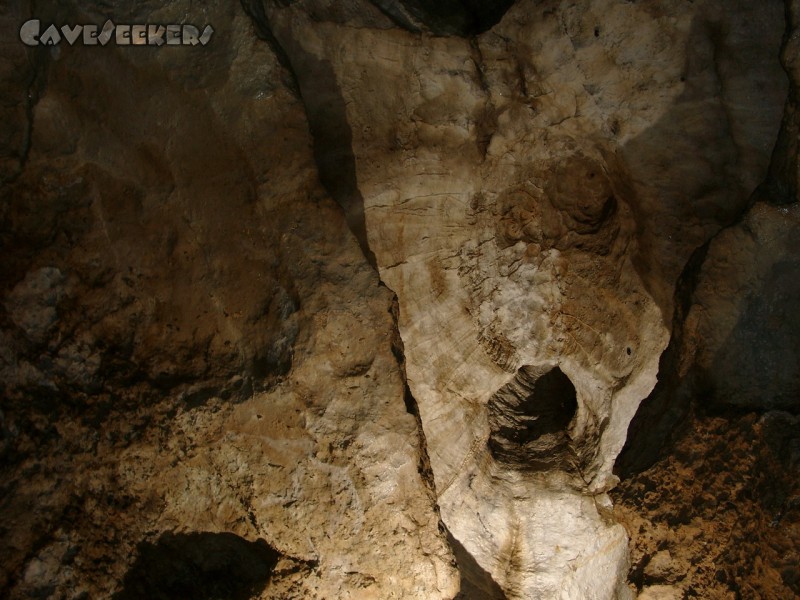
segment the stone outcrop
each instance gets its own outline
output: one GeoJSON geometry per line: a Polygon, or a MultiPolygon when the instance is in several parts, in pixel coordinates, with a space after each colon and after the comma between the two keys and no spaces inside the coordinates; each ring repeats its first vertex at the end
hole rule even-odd
{"type": "Polygon", "coordinates": [[[617,467],[627,477],[614,493],[615,511],[632,536],[632,581],[642,592],[639,598],[787,598],[800,596],[800,548],[798,544],[800,460],[797,414],[800,385],[797,371],[800,329],[792,299],[797,297],[797,177],[798,169],[796,108],[797,100],[797,4],[787,1],[787,25],[781,60],[791,81],[782,124],[765,182],[754,192],[749,208],[732,224],[699,248],[685,269],[676,293],[675,332],[661,365],[661,381],[634,422],[628,444],[617,467]]]}
{"type": "MultiPolygon", "coordinates": [[[[38,72],[7,80],[5,90],[29,93],[17,80],[38,82],[30,110],[31,143],[23,164],[3,183],[2,417],[3,471],[2,597],[220,597],[323,598],[454,597],[459,579],[437,510],[412,403],[406,406],[404,373],[398,360],[392,296],[367,263],[338,208],[318,183],[302,104],[283,81],[291,81],[238,5],[220,1],[189,12],[187,19],[211,22],[217,31],[213,43],[203,48],[35,48],[14,67],[38,72]]],[[[119,21],[181,22],[185,11],[178,4],[138,3],[131,13],[113,15],[119,21]]],[[[36,8],[36,16],[46,22],[102,22],[106,8],[36,8]]],[[[6,21],[18,23],[32,9],[7,7],[6,21]]]]}
{"type": "MultiPolygon", "coordinates": [[[[790,300],[797,296],[797,70],[795,2],[626,2],[362,0],[243,0],[239,3],[139,2],[110,15],[121,21],[212,23],[216,35],[207,47],[159,48],[10,47],[0,67],[3,81],[0,344],[4,494],[1,592],[9,596],[305,598],[533,598],[584,599],[669,598],[720,590],[753,564],[731,554],[721,576],[697,545],[733,531],[733,521],[708,525],[727,500],[749,502],[758,483],[748,480],[732,495],[724,474],[711,483],[714,503],[702,491],[712,470],[739,477],[749,452],[776,477],[782,516],[793,511],[792,463],[769,454],[792,446],[790,413],[732,421],[700,414],[677,442],[675,425],[696,409],[797,410],[798,324],[790,300]],[[720,439],[742,449],[733,462],[705,463],[720,439]]],[[[66,3],[46,8],[19,0],[0,13],[7,42],[31,13],[46,22],[104,22],[107,3],[66,3]]],[[[796,572],[772,555],[758,572],[780,576],[763,593],[794,590],[796,572]]],[[[750,533],[769,526],[765,515],[750,533]]]]}
{"type": "Polygon", "coordinates": [[[624,480],[613,493],[615,514],[631,534],[632,543],[630,579],[642,592],[638,598],[794,598],[800,595],[800,485],[800,440],[797,417],[785,412],[772,411],[762,415],[698,415],[680,428],[681,433],[669,452],[649,468],[624,480]]]}
{"type": "MultiPolygon", "coordinates": [[[[608,2],[577,10],[558,3],[517,2],[493,29],[471,40],[411,35],[310,17],[312,1],[285,7],[267,5],[266,18],[293,67],[310,113],[346,132],[347,160],[356,184],[342,203],[361,232],[385,283],[398,294],[410,389],[417,399],[444,520],[453,536],[510,597],[608,597],[624,594],[625,534],[603,516],[604,491],[613,485],[612,467],[636,408],[654,387],[660,356],[668,341],[674,284],[693,251],[737,216],[766,174],[786,91],[777,55],[783,26],[780,3],[757,9],[746,3],[725,7],[661,3],[658,8],[608,2]],[[575,389],[575,402],[539,432],[524,423],[542,422],[534,388],[538,377],[557,368],[575,389]],[[743,110],[748,95],[769,89],[762,111],[743,110]],[[602,581],[589,573],[608,571],[602,581]]],[[[318,140],[317,156],[343,158],[324,136],[318,140]]]]}

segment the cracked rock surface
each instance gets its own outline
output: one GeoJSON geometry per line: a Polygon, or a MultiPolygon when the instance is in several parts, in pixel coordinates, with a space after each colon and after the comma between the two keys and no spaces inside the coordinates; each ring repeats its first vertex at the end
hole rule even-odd
{"type": "MultiPolygon", "coordinates": [[[[118,20],[173,22],[189,17],[213,23],[218,35],[206,48],[60,48],[60,55],[37,47],[16,68],[37,68],[38,98],[32,109],[33,136],[23,169],[2,185],[2,475],[0,596],[11,598],[391,598],[452,598],[458,591],[458,576],[438,514],[415,417],[406,410],[404,374],[394,351],[393,297],[367,263],[339,210],[317,182],[303,106],[282,81],[289,78],[239,6],[225,2],[206,4],[201,12],[183,3],[136,3],[114,10],[118,20]]],[[[40,20],[91,22],[104,18],[104,7],[36,5],[40,20]]],[[[30,14],[31,6],[6,7],[8,23],[30,14]]]]}
{"type": "Polygon", "coordinates": [[[538,598],[559,600],[710,597],[781,597],[797,591],[793,480],[800,328],[792,303],[797,295],[797,2],[566,1],[284,0],[59,3],[58,7],[17,0],[0,9],[8,50],[0,64],[2,83],[0,341],[2,498],[0,594],[13,598],[538,598]],[[47,22],[103,22],[111,12],[117,21],[212,23],[216,35],[206,48],[26,47],[16,42],[19,23],[33,15],[47,22]],[[773,522],[786,523],[786,535],[764,533],[773,522]],[[743,475],[757,466],[774,478],[759,479],[743,475]],[[735,521],[753,515],[752,527],[736,532],[735,521]],[[726,443],[731,453],[711,461],[710,455],[726,443]]]}
{"type": "Polygon", "coordinates": [[[308,104],[339,123],[349,142],[345,160],[358,183],[342,204],[364,234],[384,282],[397,293],[410,389],[417,399],[444,521],[453,537],[509,597],[598,598],[626,597],[626,535],[608,516],[606,492],[616,482],[611,470],[638,404],[654,389],[661,354],[669,340],[675,282],[692,252],[739,214],[767,171],[785,97],[785,77],[777,59],[783,25],[782,5],[713,4],[595,2],[581,9],[556,2],[517,2],[490,31],[470,39],[422,36],[311,18],[307,1],[285,7],[268,5],[267,16],[296,73],[308,104]],[[534,390],[538,376],[558,368],[575,390],[574,408],[554,407],[548,424],[534,390]],[[765,110],[744,110],[748,97],[758,91],[765,110]],[[320,76],[303,78],[313,68],[320,76]]]}

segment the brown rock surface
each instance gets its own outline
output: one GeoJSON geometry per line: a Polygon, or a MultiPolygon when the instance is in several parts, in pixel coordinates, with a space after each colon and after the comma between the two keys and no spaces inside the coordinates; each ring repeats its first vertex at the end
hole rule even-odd
{"type": "Polygon", "coordinates": [[[354,25],[312,16],[313,1],[283,6],[266,3],[265,17],[293,67],[310,111],[324,127],[316,155],[350,165],[351,186],[338,194],[388,286],[398,294],[410,389],[418,401],[444,520],[454,537],[510,597],[610,597],[623,593],[612,574],[599,582],[592,572],[619,573],[625,569],[622,532],[585,501],[594,493],[599,506],[607,503],[601,493],[614,483],[611,469],[638,403],[650,393],[668,336],[674,284],[691,253],[740,213],[754,188],[765,177],[785,95],[785,77],[776,59],[782,26],[782,5],[714,4],[595,2],[580,8],[557,2],[517,2],[494,28],[472,40],[424,36],[354,25]],[[568,380],[559,399],[545,406],[555,392],[536,393],[537,381],[557,368],[568,380]],[[764,98],[765,111],[744,109],[754,92],[764,98]]]}
{"type": "Polygon", "coordinates": [[[0,595],[11,597],[466,598],[629,599],[635,589],[645,598],[785,598],[797,593],[797,417],[770,409],[797,410],[800,326],[793,305],[797,288],[797,2],[697,2],[401,0],[253,0],[208,2],[33,3],[20,0],[0,8],[5,52],[0,63],[0,249],[0,419],[2,471],[0,595]],[[33,14],[45,22],[212,22],[216,35],[206,48],[26,47],[16,41],[19,23],[33,14]],[[648,395],[630,435],[627,427],[648,395]]]}
{"type": "Polygon", "coordinates": [[[685,269],[676,293],[675,332],[661,365],[661,381],[637,417],[619,468],[629,475],[615,492],[616,510],[632,537],[632,581],[645,591],[669,584],[685,598],[799,598],[798,457],[797,411],[800,388],[797,371],[800,330],[795,306],[798,295],[797,148],[796,106],[798,75],[796,67],[797,3],[786,2],[788,24],[781,58],[791,83],[782,126],[766,181],[752,197],[752,205],[732,224],[699,248],[685,269]]]}
{"type": "MultiPolygon", "coordinates": [[[[452,556],[441,528],[415,417],[406,407],[404,373],[398,360],[392,296],[365,261],[340,212],[318,184],[302,105],[281,81],[288,78],[239,6],[221,1],[202,8],[143,2],[117,20],[171,22],[185,18],[213,23],[218,35],[207,48],[38,48],[30,52],[42,86],[32,112],[33,140],[20,174],[3,185],[2,420],[3,433],[2,570],[0,595],[12,598],[47,597],[227,597],[302,598],[454,597],[459,587],[452,556]]],[[[104,9],[36,8],[42,21],[103,22],[104,9]]]]}
{"type": "Polygon", "coordinates": [[[797,416],[775,411],[759,417],[753,414],[736,417],[698,416],[687,424],[668,456],[634,477],[624,480],[613,494],[616,514],[632,538],[631,580],[638,588],[670,585],[678,591],[678,597],[716,600],[739,598],[750,600],[800,597],[800,440],[797,416]]]}

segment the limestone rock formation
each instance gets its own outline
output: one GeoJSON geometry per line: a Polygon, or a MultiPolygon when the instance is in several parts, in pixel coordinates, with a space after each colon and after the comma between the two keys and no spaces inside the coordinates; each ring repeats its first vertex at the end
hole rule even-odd
{"type": "Polygon", "coordinates": [[[8,597],[454,598],[657,599],[726,592],[748,567],[772,579],[752,593],[797,593],[797,570],[771,554],[758,566],[724,546],[725,567],[717,569],[701,547],[735,531],[732,518],[708,525],[725,502],[742,502],[755,515],[753,537],[772,523],[753,497],[760,481],[743,478],[752,455],[777,481],[762,503],[795,525],[793,428],[798,396],[797,246],[798,122],[797,2],[749,2],[474,0],[278,0],[60,3],[55,7],[17,0],[0,9],[8,49],[0,66],[2,78],[0,344],[4,563],[0,589],[8,597]],[[34,16],[46,23],[212,23],[215,34],[206,47],[26,46],[16,41],[19,23],[34,16]],[[789,410],[731,419],[702,410],[789,410]],[[712,464],[707,455],[724,442],[741,450],[712,464]]]}
{"type": "MultiPolygon", "coordinates": [[[[636,408],[654,387],[660,356],[668,341],[673,286],[690,254],[739,211],[766,172],[786,90],[777,57],[782,27],[780,3],[756,10],[748,2],[725,7],[660,3],[658,8],[601,1],[579,11],[558,3],[517,2],[494,28],[473,40],[420,36],[309,18],[309,2],[267,9],[266,16],[295,71],[311,113],[344,131],[356,184],[342,202],[365,235],[383,279],[398,295],[410,388],[418,402],[445,525],[464,548],[510,597],[610,597],[624,594],[625,535],[602,517],[603,492],[614,483],[611,469],[636,408]],[[533,391],[539,378],[556,370],[566,376],[574,400],[557,399],[545,432],[524,423],[542,423],[543,398],[533,391]],[[763,111],[742,110],[755,88],[768,90],[763,111]],[[374,101],[385,88],[394,94],[374,101]],[[500,441],[497,432],[516,430],[500,441]]],[[[341,151],[324,140],[317,152],[342,159],[341,151]]]]}
{"type": "Polygon", "coordinates": [[[771,411],[760,417],[752,414],[731,417],[699,415],[681,428],[681,434],[670,452],[648,469],[624,480],[612,494],[615,502],[615,513],[632,536],[631,581],[644,591],[638,598],[794,598],[800,595],[800,454],[800,438],[797,417],[781,411],[771,411]]]}
{"type": "MultiPolygon", "coordinates": [[[[37,94],[30,108],[31,144],[20,167],[3,183],[3,407],[2,597],[88,598],[217,597],[324,598],[454,597],[459,587],[452,554],[441,528],[412,404],[406,405],[404,374],[398,360],[392,296],[366,262],[340,211],[318,184],[302,105],[283,81],[290,80],[267,45],[254,36],[252,22],[237,4],[217,2],[189,12],[189,19],[214,23],[215,42],[204,48],[39,47],[27,54],[35,93],[8,80],[6,90],[37,94]]],[[[134,3],[113,13],[117,21],[170,23],[184,20],[184,4],[134,3]]],[[[37,7],[35,15],[44,22],[102,22],[108,7],[37,7]]],[[[12,23],[30,15],[32,7],[18,6],[4,16],[12,23]]]]}
{"type": "Polygon", "coordinates": [[[673,338],[661,364],[661,382],[636,419],[618,469],[627,477],[614,495],[617,513],[632,535],[632,581],[647,594],[666,589],[680,597],[800,598],[800,554],[799,515],[800,447],[796,415],[800,393],[797,364],[800,324],[792,307],[797,296],[797,176],[798,170],[796,106],[798,74],[796,69],[797,5],[789,1],[782,59],[791,83],[781,129],[766,180],[753,195],[750,206],[737,220],[698,249],[688,264],[678,286],[673,338]]]}

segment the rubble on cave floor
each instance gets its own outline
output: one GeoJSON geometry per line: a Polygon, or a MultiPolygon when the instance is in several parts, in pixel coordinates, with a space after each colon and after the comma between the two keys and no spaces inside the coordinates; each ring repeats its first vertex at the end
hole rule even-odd
{"type": "Polygon", "coordinates": [[[640,590],[654,589],[665,597],[670,589],[676,598],[731,599],[787,599],[800,596],[800,419],[784,412],[771,411],[761,415],[750,413],[730,416],[694,415],[668,455],[646,470],[623,481],[613,493],[616,517],[625,525],[631,538],[631,563],[630,582],[640,590]]]}

